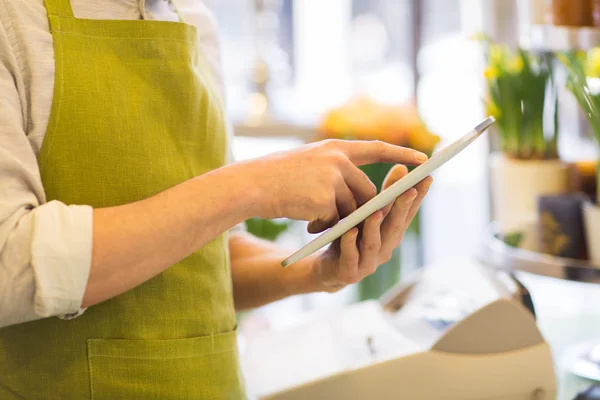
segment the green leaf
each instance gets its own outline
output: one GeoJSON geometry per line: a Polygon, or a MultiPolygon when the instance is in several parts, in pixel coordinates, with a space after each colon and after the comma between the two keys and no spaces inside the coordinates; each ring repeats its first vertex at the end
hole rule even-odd
{"type": "Polygon", "coordinates": [[[245,221],[246,228],[248,232],[255,236],[265,240],[274,241],[284,232],[289,228],[290,222],[286,221],[278,222],[274,220],[270,220],[259,218],[253,218],[245,221]]]}
{"type": "Polygon", "coordinates": [[[523,238],[523,233],[519,232],[515,232],[504,235],[502,238],[503,242],[508,246],[518,248],[523,238]]]}
{"type": "Polygon", "coordinates": [[[549,88],[550,75],[549,60],[546,56],[539,58],[519,48],[513,55],[507,50],[502,63],[498,68],[500,72],[497,78],[487,83],[490,99],[498,109],[500,116],[497,120],[497,125],[500,136],[502,149],[511,156],[522,158],[544,158],[554,153],[555,142],[553,138],[546,138],[544,126],[544,114],[546,99],[546,93],[549,88]],[[518,68],[519,62],[523,67],[518,68]]]}
{"type": "Polygon", "coordinates": [[[596,137],[597,143],[600,143],[600,95],[591,93],[584,69],[583,63],[585,59],[580,53],[574,52],[566,52],[560,54],[559,59],[567,69],[568,74],[566,88],[573,94],[582,110],[584,111],[596,137]]]}

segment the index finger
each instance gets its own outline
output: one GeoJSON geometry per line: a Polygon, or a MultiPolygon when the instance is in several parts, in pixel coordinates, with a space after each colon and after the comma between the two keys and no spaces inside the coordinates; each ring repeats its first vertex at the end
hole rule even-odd
{"type": "Polygon", "coordinates": [[[421,152],[411,149],[394,145],[381,141],[349,141],[345,143],[345,152],[351,162],[357,166],[382,162],[387,163],[410,165],[418,165],[424,162],[428,159],[427,155],[421,152]]]}

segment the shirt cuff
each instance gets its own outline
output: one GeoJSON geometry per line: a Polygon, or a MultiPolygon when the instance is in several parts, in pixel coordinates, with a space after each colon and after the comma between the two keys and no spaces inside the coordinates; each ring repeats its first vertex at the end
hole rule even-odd
{"type": "Polygon", "coordinates": [[[93,211],[90,206],[68,206],[57,201],[52,201],[35,209],[31,256],[33,270],[35,275],[36,287],[34,299],[34,312],[41,317],[60,316],[65,319],[71,319],[82,314],[85,310],[81,306],[88,280],[91,266],[92,242],[93,211]]]}

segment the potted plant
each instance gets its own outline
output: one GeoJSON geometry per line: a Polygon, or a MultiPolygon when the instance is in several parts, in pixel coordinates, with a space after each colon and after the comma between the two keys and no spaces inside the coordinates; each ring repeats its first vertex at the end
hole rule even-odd
{"type": "Polygon", "coordinates": [[[523,221],[536,219],[538,197],[542,195],[552,195],[565,193],[568,188],[568,166],[560,160],[557,149],[558,131],[558,101],[551,84],[551,73],[548,60],[537,57],[520,49],[512,51],[506,46],[493,43],[483,37],[487,65],[484,74],[487,87],[487,97],[485,104],[488,113],[496,118],[495,130],[498,134],[496,138],[500,150],[490,155],[490,173],[493,214],[502,231],[509,232],[522,225],[523,221]],[[551,124],[545,123],[544,111],[548,103],[554,114],[551,124]]]}
{"type": "MultiPolygon", "coordinates": [[[[412,148],[431,155],[440,138],[429,131],[420,117],[414,102],[397,105],[390,105],[382,104],[366,96],[356,96],[341,106],[326,113],[321,125],[319,139],[333,138],[349,140],[379,140],[398,145],[412,148]]],[[[375,273],[362,280],[358,285],[358,294],[359,300],[376,299],[392,287],[400,280],[401,264],[401,246],[394,251],[391,260],[387,263],[379,267],[375,273]]],[[[379,192],[387,174],[394,165],[383,163],[377,163],[360,167],[376,186],[379,192]]],[[[405,241],[411,236],[417,240],[419,235],[419,214],[416,215],[405,236],[405,241]]]]}
{"type": "MultiPolygon", "coordinates": [[[[588,53],[582,52],[576,52],[560,54],[559,59],[568,69],[567,87],[574,96],[587,117],[597,143],[600,143],[600,48],[595,48],[588,53]]],[[[598,203],[600,188],[597,183],[596,188],[597,192],[590,202],[585,202],[583,213],[587,245],[589,257],[594,265],[600,267],[600,209],[598,203]]],[[[600,163],[596,169],[596,179],[600,184],[600,163]]]]}

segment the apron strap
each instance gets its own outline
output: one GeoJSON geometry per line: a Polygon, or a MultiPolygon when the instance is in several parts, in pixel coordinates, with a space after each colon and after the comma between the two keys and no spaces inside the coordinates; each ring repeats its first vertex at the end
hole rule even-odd
{"type": "Polygon", "coordinates": [[[71,5],[70,0],[44,0],[45,6],[48,14],[57,16],[66,17],[74,17],[71,5]]]}
{"type": "Polygon", "coordinates": [[[167,0],[167,1],[171,6],[178,16],[180,21],[180,22],[185,23],[177,5],[175,1],[176,0],[167,0]]]}

